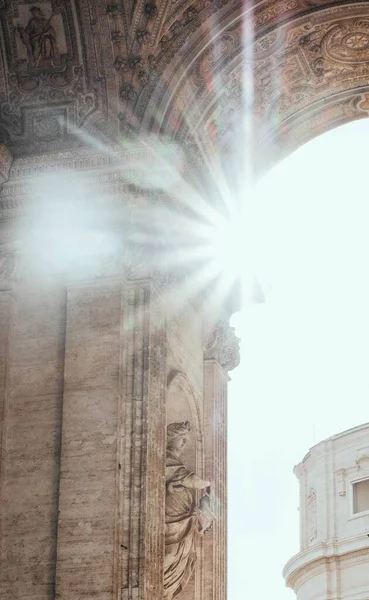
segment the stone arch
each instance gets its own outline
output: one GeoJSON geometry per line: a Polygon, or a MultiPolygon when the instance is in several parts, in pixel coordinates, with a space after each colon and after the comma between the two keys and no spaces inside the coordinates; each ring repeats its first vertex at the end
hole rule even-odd
{"type": "Polygon", "coordinates": [[[344,123],[369,116],[369,2],[361,1],[348,3],[308,0],[274,0],[263,3],[259,2],[245,10],[244,3],[227,2],[191,35],[184,50],[178,53],[167,66],[158,85],[153,91],[143,119],[143,124],[157,132],[169,131],[184,147],[197,150],[209,155],[212,150],[212,137],[218,136],[217,141],[228,152],[227,146],[244,113],[245,106],[250,103],[244,83],[245,68],[249,68],[253,87],[252,117],[254,121],[247,140],[253,155],[256,170],[260,171],[314,137],[344,123]],[[245,50],[244,43],[245,28],[252,34],[252,46],[245,50]],[[155,124],[152,117],[155,111],[161,116],[155,124]],[[254,65],[247,63],[250,54],[254,65]]]}

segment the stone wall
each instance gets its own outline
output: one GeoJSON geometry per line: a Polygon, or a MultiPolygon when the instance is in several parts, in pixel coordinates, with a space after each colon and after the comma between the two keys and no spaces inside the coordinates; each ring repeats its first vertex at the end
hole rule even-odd
{"type": "MultiPolygon", "coordinates": [[[[105,161],[84,150],[79,173],[70,155],[28,160],[15,160],[9,181],[0,192],[1,228],[5,235],[0,250],[0,378],[1,453],[1,556],[0,595],[7,600],[163,600],[164,593],[166,474],[166,425],[175,422],[191,422],[191,435],[183,461],[199,476],[209,481],[214,520],[212,528],[195,538],[196,568],[180,594],[184,600],[224,600],[226,593],[226,390],[229,370],[238,364],[238,342],[228,324],[225,305],[216,307],[202,289],[193,294],[188,273],[171,265],[170,244],[178,209],[164,193],[133,190],[127,181],[139,152],[105,161]],[[52,235],[44,238],[43,211],[51,209],[51,232],[55,224],[53,200],[59,189],[48,178],[47,164],[65,181],[82,182],[72,209],[87,211],[80,244],[84,244],[83,231],[103,222],[105,235],[115,239],[120,232],[125,245],[116,245],[110,254],[83,253],[74,260],[53,271],[59,255],[52,235]],[[139,217],[158,241],[150,248],[127,241],[137,238],[139,217]],[[37,253],[30,252],[29,232],[36,232],[37,253]],[[42,181],[47,181],[45,202],[39,199],[42,181]],[[76,202],[83,194],[90,200],[85,205],[76,202]]],[[[74,242],[67,227],[62,245],[74,242]]],[[[69,201],[74,188],[70,186],[61,201],[69,201]]],[[[200,503],[201,492],[195,492],[196,503],[200,503]]]]}
{"type": "Polygon", "coordinates": [[[46,289],[27,291],[19,289],[13,292],[2,292],[0,301],[2,356],[1,362],[2,430],[1,461],[1,586],[3,598],[35,598],[45,600],[54,597],[60,466],[60,447],[63,395],[63,382],[65,335],[65,291],[58,289],[46,289]]]}

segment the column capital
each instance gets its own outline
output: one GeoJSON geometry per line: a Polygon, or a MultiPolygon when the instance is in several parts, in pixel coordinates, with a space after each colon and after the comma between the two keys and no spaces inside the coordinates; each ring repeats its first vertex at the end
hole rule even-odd
{"type": "Polygon", "coordinates": [[[240,359],[240,338],[237,337],[235,333],[235,328],[230,326],[229,322],[225,320],[220,320],[216,324],[207,335],[204,342],[204,356],[205,360],[217,360],[224,370],[229,371],[233,370],[239,365],[240,359]]]}

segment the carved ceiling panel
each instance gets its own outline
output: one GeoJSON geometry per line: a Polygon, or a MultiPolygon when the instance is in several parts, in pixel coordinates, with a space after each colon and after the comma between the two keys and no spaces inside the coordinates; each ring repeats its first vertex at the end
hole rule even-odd
{"type": "Polygon", "coordinates": [[[14,0],[10,2],[3,1],[0,6],[2,58],[0,88],[0,129],[2,141],[7,144],[15,155],[56,150],[61,148],[82,145],[81,132],[83,127],[88,131],[91,124],[104,125],[108,132],[109,109],[115,96],[115,83],[106,67],[111,61],[111,52],[105,1],[97,0],[92,5],[88,1],[66,0],[52,0],[34,3],[27,0],[14,0]]]}
{"type": "MultiPolygon", "coordinates": [[[[240,133],[240,124],[252,114],[252,141],[255,154],[260,153],[265,162],[268,157],[264,149],[269,148],[271,161],[273,152],[280,156],[312,137],[335,126],[356,118],[367,117],[369,113],[364,98],[369,90],[369,2],[352,2],[348,4],[307,2],[289,0],[285,2],[270,2],[243,12],[233,4],[223,10],[216,37],[205,30],[201,33],[203,49],[193,61],[189,46],[187,63],[172,73],[172,81],[165,84],[176,92],[170,96],[163,94],[159,112],[161,124],[169,123],[178,131],[182,144],[192,152],[200,145],[206,150],[221,146],[228,157],[240,133]]],[[[157,87],[155,99],[159,98],[157,87]]]]}
{"type": "Polygon", "coordinates": [[[252,107],[254,147],[289,145],[294,139],[301,139],[349,119],[368,115],[367,104],[369,65],[369,3],[364,1],[351,2],[307,0],[271,0],[247,6],[242,0],[52,0],[0,0],[1,47],[0,68],[0,141],[16,156],[47,153],[87,146],[94,140],[114,143],[122,137],[149,131],[162,132],[177,139],[190,153],[201,146],[207,154],[217,145],[229,152],[241,120],[252,107]],[[311,120],[316,130],[310,124],[303,134],[304,125],[311,120]]]}
{"type": "Polygon", "coordinates": [[[254,110],[253,115],[257,141],[263,152],[268,146],[272,155],[275,144],[275,153],[281,156],[317,135],[331,128],[351,120],[368,116],[368,107],[365,100],[369,91],[369,3],[352,3],[345,6],[316,11],[273,30],[260,38],[255,44],[254,85],[254,110]]]}
{"type": "Polygon", "coordinates": [[[345,7],[341,18],[337,20],[337,9],[328,9],[297,20],[294,24],[289,24],[261,38],[255,45],[254,83],[255,87],[255,115],[258,125],[274,119],[278,124],[298,111],[325,98],[350,89],[356,89],[367,85],[369,72],[369,4],[345,7]]]}

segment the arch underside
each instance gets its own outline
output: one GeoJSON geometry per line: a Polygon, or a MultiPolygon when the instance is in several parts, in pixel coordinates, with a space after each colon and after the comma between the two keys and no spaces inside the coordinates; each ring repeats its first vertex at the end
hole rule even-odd
{"type": "Polygon", "coordinates": [[[49,153],[87,146],[96,141],[110,144],[149,133],[161,133],[177,140],[189,155],[208,157],[217,151],[226,156],[235,154],[235,139],[247,147],[259,170],[315,136],[344,122],[369,116],[369,1],[270,0],[249,5],[239,0],[198,0],[108,3],[104,0],[96,0],[90,8],[79,0],[45,1],[44,16],[52,18],[60,56],[59,63],[30,68],[30,64],[15,28],[27,25],[27,3],[23,0],[14,0],[0,4],[2,59],[0,66],[0,137],[15,157],[49,153]]]}
{"type": "Polygon", "coordinates": [[[258,15],[258,8],[229,19],[230,24],[223,29],[215,39],[205,42],[206,48],[187,69],[186,74],[181,73],[172,84],[175,91],[171,98],[165,97],[161,109],[163,130],[165,123],[180,123],[178,136],[182,143],[190,147],[195,143],[212,152],[222,152],[227,158],[244,149],[239,144],[249,145],[258,173],[314,137],[344,123],[369,116],[369,2],[333,3],[305,3],[305,9],[282,18],[283,10],[297,2],[275,2],[258,15]],[[279,18],[270,18],[272,14],[281,14],[279,18]]]}

